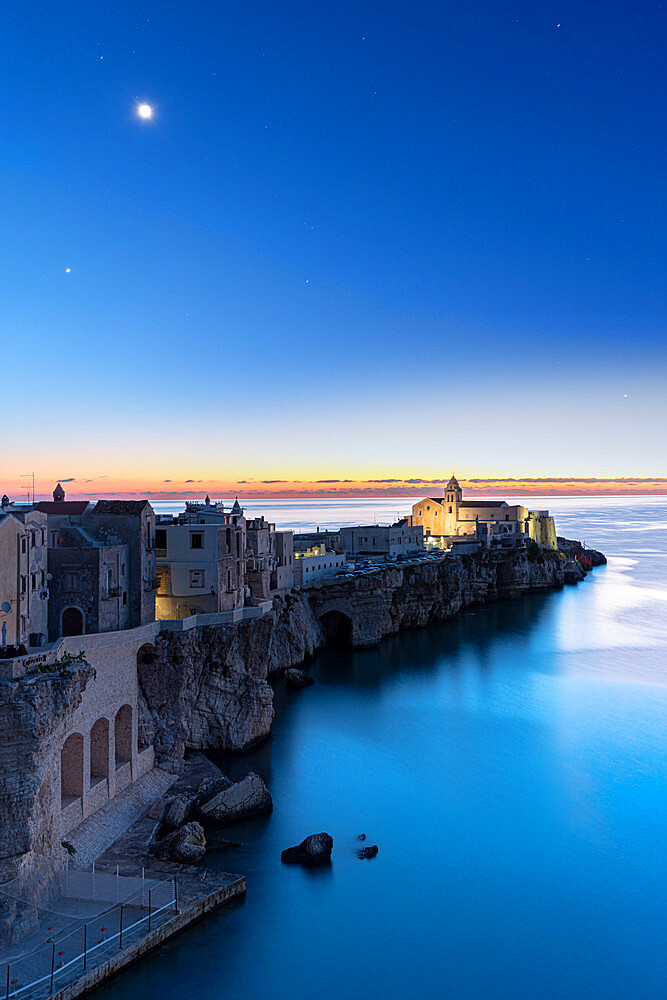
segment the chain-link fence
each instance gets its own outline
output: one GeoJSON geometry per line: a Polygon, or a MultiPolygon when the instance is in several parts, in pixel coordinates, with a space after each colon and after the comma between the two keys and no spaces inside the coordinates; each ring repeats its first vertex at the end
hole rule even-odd
{"type": "Polygon", "coordinates": [[[101,872],[93,867],[92,871],[68,870],[55,877],[56,884],[51,890],[49,908],[42,907],[11,892],[25,887],[6,885],[0,891],[4,908],[14,912],[18,920],[28,932],[20,942],[7,948],[4,960],[0,951],[0,1000],[38,1000],[73,982],[89,970],[113,957],[117,952],[134,943],[165,922],[178,911],[178,887],[175,879],[146,878],[143,872],[136,875],[121,875],[118,869],[114,872],[101,872]]]}

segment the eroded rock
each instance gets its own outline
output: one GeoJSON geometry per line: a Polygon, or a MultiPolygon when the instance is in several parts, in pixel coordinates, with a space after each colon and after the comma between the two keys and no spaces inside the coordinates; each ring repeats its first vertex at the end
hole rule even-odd
{"type": "Polygon", "coordinates": [[[154,849],[154,854],[158,859],[187,864],[197,864],[202,861],[206,851],[206,840],[203,828],[197,821],[191,821],[162,839],[154,849]]]}
{"type": "Polygon", "coordinates": [[[333,847],[333,838],[326,831],[307,836],[299,845],[288,848],[281,853],[281,861],[288,863],[314,864],[329,862],[333,847]]]}
{"type": "Polygon", "coordinates": [[[302,689],[315,683],[313,677],[303,670],[295,668],[288,668],[284,673],[285,682],[288,687],[296,689],[302,689]]]}
{"type": "Polygon", "coordinates": [[[220,791],[199,807],[199,814],[207,820],[223,824],[270,812],[273,807],[271,796],[263,780],[255,772],[251,772],[241,780],[220,791]]]}

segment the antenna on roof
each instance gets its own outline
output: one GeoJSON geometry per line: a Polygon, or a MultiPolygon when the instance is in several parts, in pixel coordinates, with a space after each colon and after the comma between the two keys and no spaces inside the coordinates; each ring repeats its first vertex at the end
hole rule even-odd
{"type": "MultiPolygon", "coordinates": [[[[27,474],[21,474],[20,477],[21,478],[31,477],[32,481],[32,503],[35,504],[35,476],[34,472],[27,474]]],[[[28,499],[30,499],[30,491],[28,491],[28,499]]]]}

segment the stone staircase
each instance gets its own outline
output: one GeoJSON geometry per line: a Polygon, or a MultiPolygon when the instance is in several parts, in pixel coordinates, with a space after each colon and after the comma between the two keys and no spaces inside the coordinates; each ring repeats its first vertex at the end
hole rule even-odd
{"type": "Polygon", "coordinates": [[[104,805],[101,809],[87,818],[69,834],[67,839],[77,849],[72,863],[74,867],[81,869],[89,866],[135,823],[142,817],[153,802],[164,795],[176,779],[176,775],[154,768],[104,805]]]}

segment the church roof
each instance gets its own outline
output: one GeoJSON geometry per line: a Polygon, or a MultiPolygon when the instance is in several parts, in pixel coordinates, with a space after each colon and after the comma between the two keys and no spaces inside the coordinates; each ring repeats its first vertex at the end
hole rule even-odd
{"type": "Polygon", "coordinates": [[[459,505],[461,507],[489,507],[508,506],[507,501],[499,499],[481,500],[471,500],[463,499],[459,505]]]}
{"type": "Polygon", "coordinates": [[[240,505],[237,496],[231,510],[231,514],[242,514],[242,509],[240,505]]]}
{"type": "Polygon", "coordinates": [[[450,490],[453,489],[460,489],[460,486],[454,474],[453,473],[447,485],[446,489],[450,490]]]}

